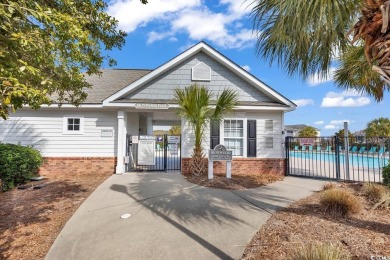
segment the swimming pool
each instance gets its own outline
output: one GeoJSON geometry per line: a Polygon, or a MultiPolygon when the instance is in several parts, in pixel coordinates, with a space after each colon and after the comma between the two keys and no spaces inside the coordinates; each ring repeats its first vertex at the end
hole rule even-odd
{"type": "MultiPolygon", "coordinates": [[[[383,156],[363,154],[349,154],[349,163],[350,167],[378,168],[383,168],[383,166],[387,165],[389,161],[389,156],[383,156]]],[[[335,154],[330,152],[319,152],[319,153],[307,151],[308,152],[302,151],[290,151],[289,156],[299,159],[315,160],[329,162],[335,162],[335,154]]],[[[345,164],[346,158],[345,153],[340,153],[340,164],[345,164]]]]}

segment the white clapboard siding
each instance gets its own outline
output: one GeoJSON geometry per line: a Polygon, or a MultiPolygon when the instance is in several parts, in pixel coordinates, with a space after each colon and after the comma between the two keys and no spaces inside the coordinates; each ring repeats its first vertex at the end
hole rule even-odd
{"type": "MultiPolygon", "coordinates": [[[[246,154],[246,142],[247,120],[256,120],[256,126],[257,158],[283,158],[284,156],[283,144],[282,125],[284,113],[282,112],[275,112],[271,111],[267,112],[261,112],[249,113],[239,112],[225,117],[232,119],[244,120],[244,154],[246,154]],[[273,148],[266,148],[265,137],[273,137],[273,148]],[[272,131],[266,130],[265,125],[266,120],[272,120],[273,124],[273,128],[272,131]]],[[[190,126],[182,121],[182,157],[191,157],[192,152],[195,142],[192,130],[190,126]]],[[[209,126],[205,131],[202,145],[207,158],[208,151],[210,148],[210,130],[209,126]]],[[[220,133],[220,142],[224,144],[223,135],[223,130],[221,126],[220,133]]],[[[236,158],[242,158],[241,156],[236,158]]]]}
{"type": "MultiPolygon", "coordinates": [[[[191,157],[195,143],[195,137],[193,133],[192,128],[188,123],[187,124],[183,118],[182,120],[181,145],[182,145],[181,149],[182,157],[191,157]]],[[[204,136],[202,142],[202,146],[207,158],[209,147],[210,149],[210,130],[208,126],[205,130],[204,136]]]]}
{"type": "Polygon", "coordinates": [[[26,145],[30,145],[41,151],[42,155],[48,157],[89,157],[93,156],[104,157],[112,157],[116,155],[117,139],[117,112],[111,112],[96,111],[76,109],[78,110],[47,109],[43,108],[37,111],[24,109],[10,115],[9,120],[0,120],[0,142],[26,145]],[[83,134],[63,134],[63,116],[82,116],[84,119],[84,130],[83,134]],[[112,137],[102,137],[101,130],[106,130],[111,129],[114,131],[112,137]]]}
{"type": "Polygon", "coordinates": [[[262,158],[284,158],[283,141],[283,133],[282,135],[283,127],[282,125],[284,113],[282,112],[268,112],[266,113],[258,114],[256,115],[248,114],[248,119],[256,119],[257,135],[256,133],[257,147],[257,157],[262,158]],[[273,148],[266,148],[266,137],[273,137],[273,148]],[[266,120],[272,120],[273,124],[273,131],[266,129],[266,120]]]}

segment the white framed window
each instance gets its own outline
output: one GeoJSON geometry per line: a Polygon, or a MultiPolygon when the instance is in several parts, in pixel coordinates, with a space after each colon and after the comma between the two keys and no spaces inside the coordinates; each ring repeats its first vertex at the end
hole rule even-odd
{"type": "Polygon", "coordinates": [[[227,149],[232,151],[233,156],[244,156],[245,146],[245,133],[246,128],[243,120],[230,119],[226,119],[225,118],[223,128],[224,126],[223,136],[224,134],[223,138],[224,144],[227,149]]]}
{"type": "Polygon", "coordinates": [[[79,115],[70,115],[68,116],[64,116],[63,119],[63,134],[76,135],[82,135],[84,132],[84,117],[79,115]]]}

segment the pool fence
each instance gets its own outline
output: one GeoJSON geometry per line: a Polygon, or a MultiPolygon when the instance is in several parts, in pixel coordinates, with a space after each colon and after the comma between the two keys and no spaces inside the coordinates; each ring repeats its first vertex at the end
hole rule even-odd
{"type": "Polygon", "coordinates": [[[390,157],[389,153],[390,147],[390,137],[370,137],[356,136],[347,138],[343,137],[332,136],[330,137],[286,137],[285,142],[285,152],[287,161],[286,170],[287,175],[329,179],[330,180],[337,180],[367,182],[382,182],[382,171],[383,167],[389,164],[390,157]]]}

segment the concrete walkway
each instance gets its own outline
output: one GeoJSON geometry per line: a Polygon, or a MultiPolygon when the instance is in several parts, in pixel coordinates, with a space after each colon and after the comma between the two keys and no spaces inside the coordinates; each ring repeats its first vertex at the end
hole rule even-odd
{"type": "Polygon", "coordinates": [[[113,175],[94,191],[90,197],[84,202],[67,223],[55,241],[45,259],[201,259],[237,259],[241,257],[246,245],[258,230],[275,211],[287,206],[291,203],[309,195],[314,191],[320,190],[324,182],[319,180],[287,177],[283,181],[274,183],[264,187],[242,191],[231,191],[206,188],[189,183],[178,173],[127,173],[123,175],[113,175]],[[131,218],[121,220],[120,215],[130,212],[131,218]]]}

